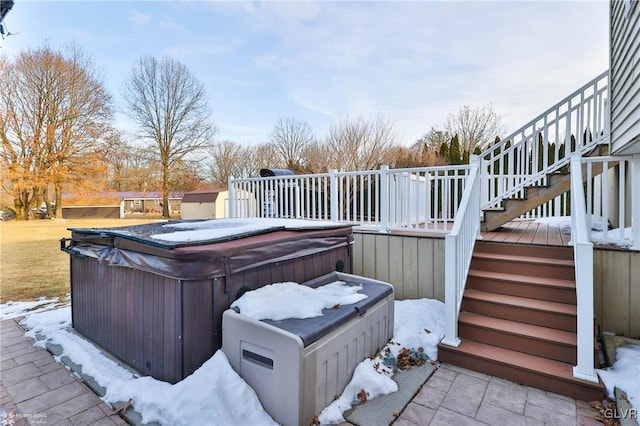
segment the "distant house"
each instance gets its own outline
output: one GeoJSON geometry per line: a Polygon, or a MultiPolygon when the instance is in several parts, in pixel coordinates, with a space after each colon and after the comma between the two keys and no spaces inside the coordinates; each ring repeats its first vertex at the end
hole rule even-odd
{"type": "MultiPolygon", "coordinates": [[[[140,192],[131,191],[127,192],[118,192],[110,193],[121,199],[124,203],[124,209],[126,213],[162,213],[162,202],[163,198],[161,192],[140,192]]],[[[183,193],[171,192],[169,195],[169,212],[177,212],[181,211],[181,204],[183,193]]]]}
{"type": "MultiPolygon", "coordinates": [[[[126,191],[124,192],[105,192],[89,194],[63,194],[63,217],[68,218],[91,217],[117,217],[124,218],[124,214],[149,213],[162,213],[162,194],[158,192],[146,192],[126,191]]],[[[169,193],[169,210],[174,213],[180,211],[183,193],[169,193]]]]}
{"type": "Polygon", "coordinates": [[[181,217],[184,219],[200,219],[223,218],[228,217],[228,190],[225,188],[208,189],[193,191],[185,193],[181,202],[181,217]]]}

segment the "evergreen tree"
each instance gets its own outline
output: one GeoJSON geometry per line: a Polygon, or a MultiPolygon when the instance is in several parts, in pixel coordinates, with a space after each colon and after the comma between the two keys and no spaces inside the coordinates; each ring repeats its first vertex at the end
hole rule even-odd
{"type": "MultiPolygon", "coordinates": [[[[514,153],[512,152],[510,156],[507,152],[503,158],[503,173],[508,175],[509,171],[509,161],[513,161],[514,165],[513,173],[514,172],[516,172],[517,162],[516,162],[514,153]]],[[[509,139],[504,145],[504,150],[508,152],[511,146],[511,143],[509,139]]]]}
{"type": "Polygon", "coordinates": [[[446,141],[443,141],[441,145],[438,153],[441,158],[448,160],[449,158],[449,146],[446,141]]]}
{"type": "Polygon", "coordinates": [[[541,171],[544,167],[544,140],[543,136],[541,132],[539,132],[538,135],[538,159],[537,170],[535,171],[541,171]]]}
{"type": "MultiPolygon", "coordinates": [[[[469,164],[470,158],[470,154],[468,150],[464,150],[462,157],[462,164],[469,164]]],[[[477,146],[476,148],[478,148],[477,146]]]]}
{"type": "Polygon", "coordinates": [[[457,133],[452,137],[449,149],[449,160],[450,164],[455,165],[459,165],[462,161],[461,154],[461,150],[459,140],[457,133]]]}

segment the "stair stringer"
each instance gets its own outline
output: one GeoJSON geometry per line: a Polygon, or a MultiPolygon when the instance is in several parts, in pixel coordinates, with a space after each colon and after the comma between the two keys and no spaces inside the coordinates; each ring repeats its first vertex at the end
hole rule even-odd
{"type": "MultiPolygon", "coordinates": [[[[481,224],[481,228],[483,232],[493,231],[508,222],[565,193],[570,191],[571,185],[570,173],[555,172],[547,175],[546,181],[547,185],[531,185],[523,187],[524,197],[520,198],[511,197],[502,199],[501,208],[483,210],[483,219],[481,224]]],[[[591,151],[587,156],[599,156],[608,154],[608,146],[600,145],[591,151]]],[[[592,177],[602,173],[602,167],[601,163],[595,163],[592,168],[592,177]]],[[[583,174],[585,181],[587,174],[585,165],[583,165],[583,174]]],[[[618,162],[610,162],[609,168],[615,167],[618,162]]]]}

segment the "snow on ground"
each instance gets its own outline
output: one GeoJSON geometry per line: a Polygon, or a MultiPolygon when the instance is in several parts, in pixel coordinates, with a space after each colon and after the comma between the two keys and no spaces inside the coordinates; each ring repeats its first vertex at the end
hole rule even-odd
{"type": "Polygon", "coordinates": [[[629,401],[636,411],[640,411],[640,346],[635,346],[631,345],[618,347],[616,351],[616,359],[614,363],[610,368],[603,370],[597,370],[598,374],[605,385],[607,394],[610,398],[615,398],[613,390],[617,387],[626,392],[629,401]]]}
{"type": "Polygon", "coordinates": [[[248,234],[267,231],[271,229],[278,228],[290,230],[307,229],[320,229],[340,227],[346,225],[344,223],[325,221],[294,219],[260,218],[235,218],[233,219],[219,219],[190,222],[169,223],[163,226],[170,232],[152,235],[151,238],[158,240],[174,242],[188,242],[205,241],[221,239],[237,235],[248,234]]]}
{"type": "Polygon", "coordinates": [[[0,305],[0,320],[9,319],[35,313],[46,311],[60,307],[68,303],[68,301],[61,302],[58,297],[50,299],[41,296],[40,300],[28,302],[16,302],[10,301],[4,304],[0,305]]]}
{"type": "Polygon", "coordinates": [[[444,303],[432,299],[400,300],[395,302],[394,329],[394,336],[389,344],[382,349],[379,356],[373,359],[367,359],[357,366],[352,378],[339,398],[334,401],[319,414],[318,419],[323,424],[336,424],[344,421],[343,413],[351,408],[354,403],[359,401],[357,394],[364,390],[368,399],[398,391],[397,383],[392,380],[393,370],[384,364],[384,353],[389,353],[396,358],[403,348],[412,349],[418,352],[422,347],[423,352],[427,354],[431,360],[437,360],[437,345],[444,336],[444,303]]]}
{"type": "Polygon", "coordinates": [[[71,315],[70,306],[51,311],[29,315],[21,323],[29,330],[26,334],[32,337],[39,335],[45,338],[35,344],[44,347],[46,341],[62,346],[63,352],[56,360],[66,355],[75,363],[82,366],[82,372],[94,378],[102,387],[106,388],[106,394],[103,399],[108,403],[125,402],[132,398],[132,403],[136,410],[141,413],[143,423],[155,421],[170,425],[185,425],[210,424],[214,418],[216,424],[225,425],[253,424],[258,425],[276,424],[263,409],[255,393],[232,369],[222,351],[218,351],[196,371],[184,380],[174,385],[148,377],[136,378],[131,371],[121,366],[104,355],[101,350],[77,334],[70,331],[71,315]]]}
{"type": "MultiPolygon", "coordinates": [[[[263,409],[255,393],[233,370],[223,352],[219,351],[190,376],[174,385],[148,377],[136,378],[130,370],[123,367],[104,355],[101,350],[71,330],[71,307],[67,307],[38,313],[25,312],[28,302],[22,302],[26,316],[22,323],[28,330],[27,335],[42,338],[35,344],[44,347],[47,341],[62,346],[63,352],[56,360],[66,355],[76,364],[81,365],[83,373],[93,377],[99,384],[107,389],[104,400],[110,403],[123,402],[131,399],[135,410],[141,413],[143,422],[157,421],[163,424],[180,425],[209,424],[214,419],[219,425],[269,425],[275,423],[263,409]]],[[[435,300],[420,299],[395,302],[394,337],[387,347],[389,355],[397,356],[404,346],[417,352],[420,348],[434,361],[437,357],[437,344],[444,335],[444,303],[435,300]]],[[[392,380],[393,370],[383,364],[382,358],[364,360],[356,369],[352,379],[338,399],[322,412],[321,421],[326,424],[342,422],[344,411],[359,400],[357,394],[362,390],[366,390],[368,399],[397,391],[397,384],[392,380]]],[[[330,292],[335,294],[335,298],[324,295],[325,303],[354,297],[353,289],[346,289],[338,282],[330,286],[330,292]]],[[[271,298],[269,305],[272,312],[263,309],[262,314],[271,317],[281,306],[273,303],[271,298]]],[[[303,309],[293,315],[309,315],[308,311],[303,309]]],[[[0,312],[4,312],[8,305],[0,305],[0,312]]],[[[10,305],[15,310],[21,303],[10,305]]],[[[316,292],[310,298],[319,298],[316,292]]],[[[298,300],[296,304],[307,304],[298,300]]],[[[278,300],[287,299],[279,296],[278,300]]]]}

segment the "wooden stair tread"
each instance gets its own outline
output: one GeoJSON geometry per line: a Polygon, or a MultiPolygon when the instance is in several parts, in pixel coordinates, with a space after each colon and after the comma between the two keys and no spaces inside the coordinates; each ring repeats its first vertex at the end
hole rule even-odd
{"type": "Polygon", "coordinates": [[[448,351],[462,353],[469,357],[486,359],[492,362],[504,365],[512,366],[541,375],[557,378],[567,382],[578,383],[584,386],[594,389],[603,389],[602,383],[594,383],[573,377],[573,366],[569,364],[504,348],[493,346],[467,339],[464,339],[459,347],[450,347],[442,348],[448,351]]]}
{"type": "Polygon", "coordinates": [[[567,315],[576,316],[577,314],[577,309],[575,305],[528,298],[522,297],[491,293],[473,289],[466,289],[463,296],[470,299],[480,300],[498,304],[508,305],[542,311],[549,311],[567,315]]]}
{"type": "Polygon", "coordinates": [[[527,256],[495,253],[479,251],[475,251],[473,254],[473,258],[485,259],[499,261],[503,261],[523,263],[545,264],[559,266],[574,267],[574,261],[567,259],[560,259],[548,257],[527,256]]]}
{"type": "Polygon", "coordinates": [[[508,273],[489,271],[474,269],[470,269],[468,276],[473,277],[485,278],[502,281],[514,281],[520,283],[533,284],[542,286],[557,287],[571,290],[575,289],[575,281],[553,278],[508,273]]]}
{"type": "Polygon", "coordinates": [[[489,253],[498,255],[522,255],[532,257],[550,258],[552,255],[554,259],[560,259],[573,261],[573,248],[568,246],[551,246],[544,244],[533,244],[513,242],[507,242],[485,241],[480,240],[475,243],[474,255],[477,253],[489,253]]]}
{"type": "Polygon", "coordinates": [[[576,346],[577,342],[576,333],[530,324],[497,318],[469,312],[461,312],[459,318],[459,322],[485,328],[497,330],[501,332],[529,337],[534,339],[548,341],[567,346],[576,346]]]}

